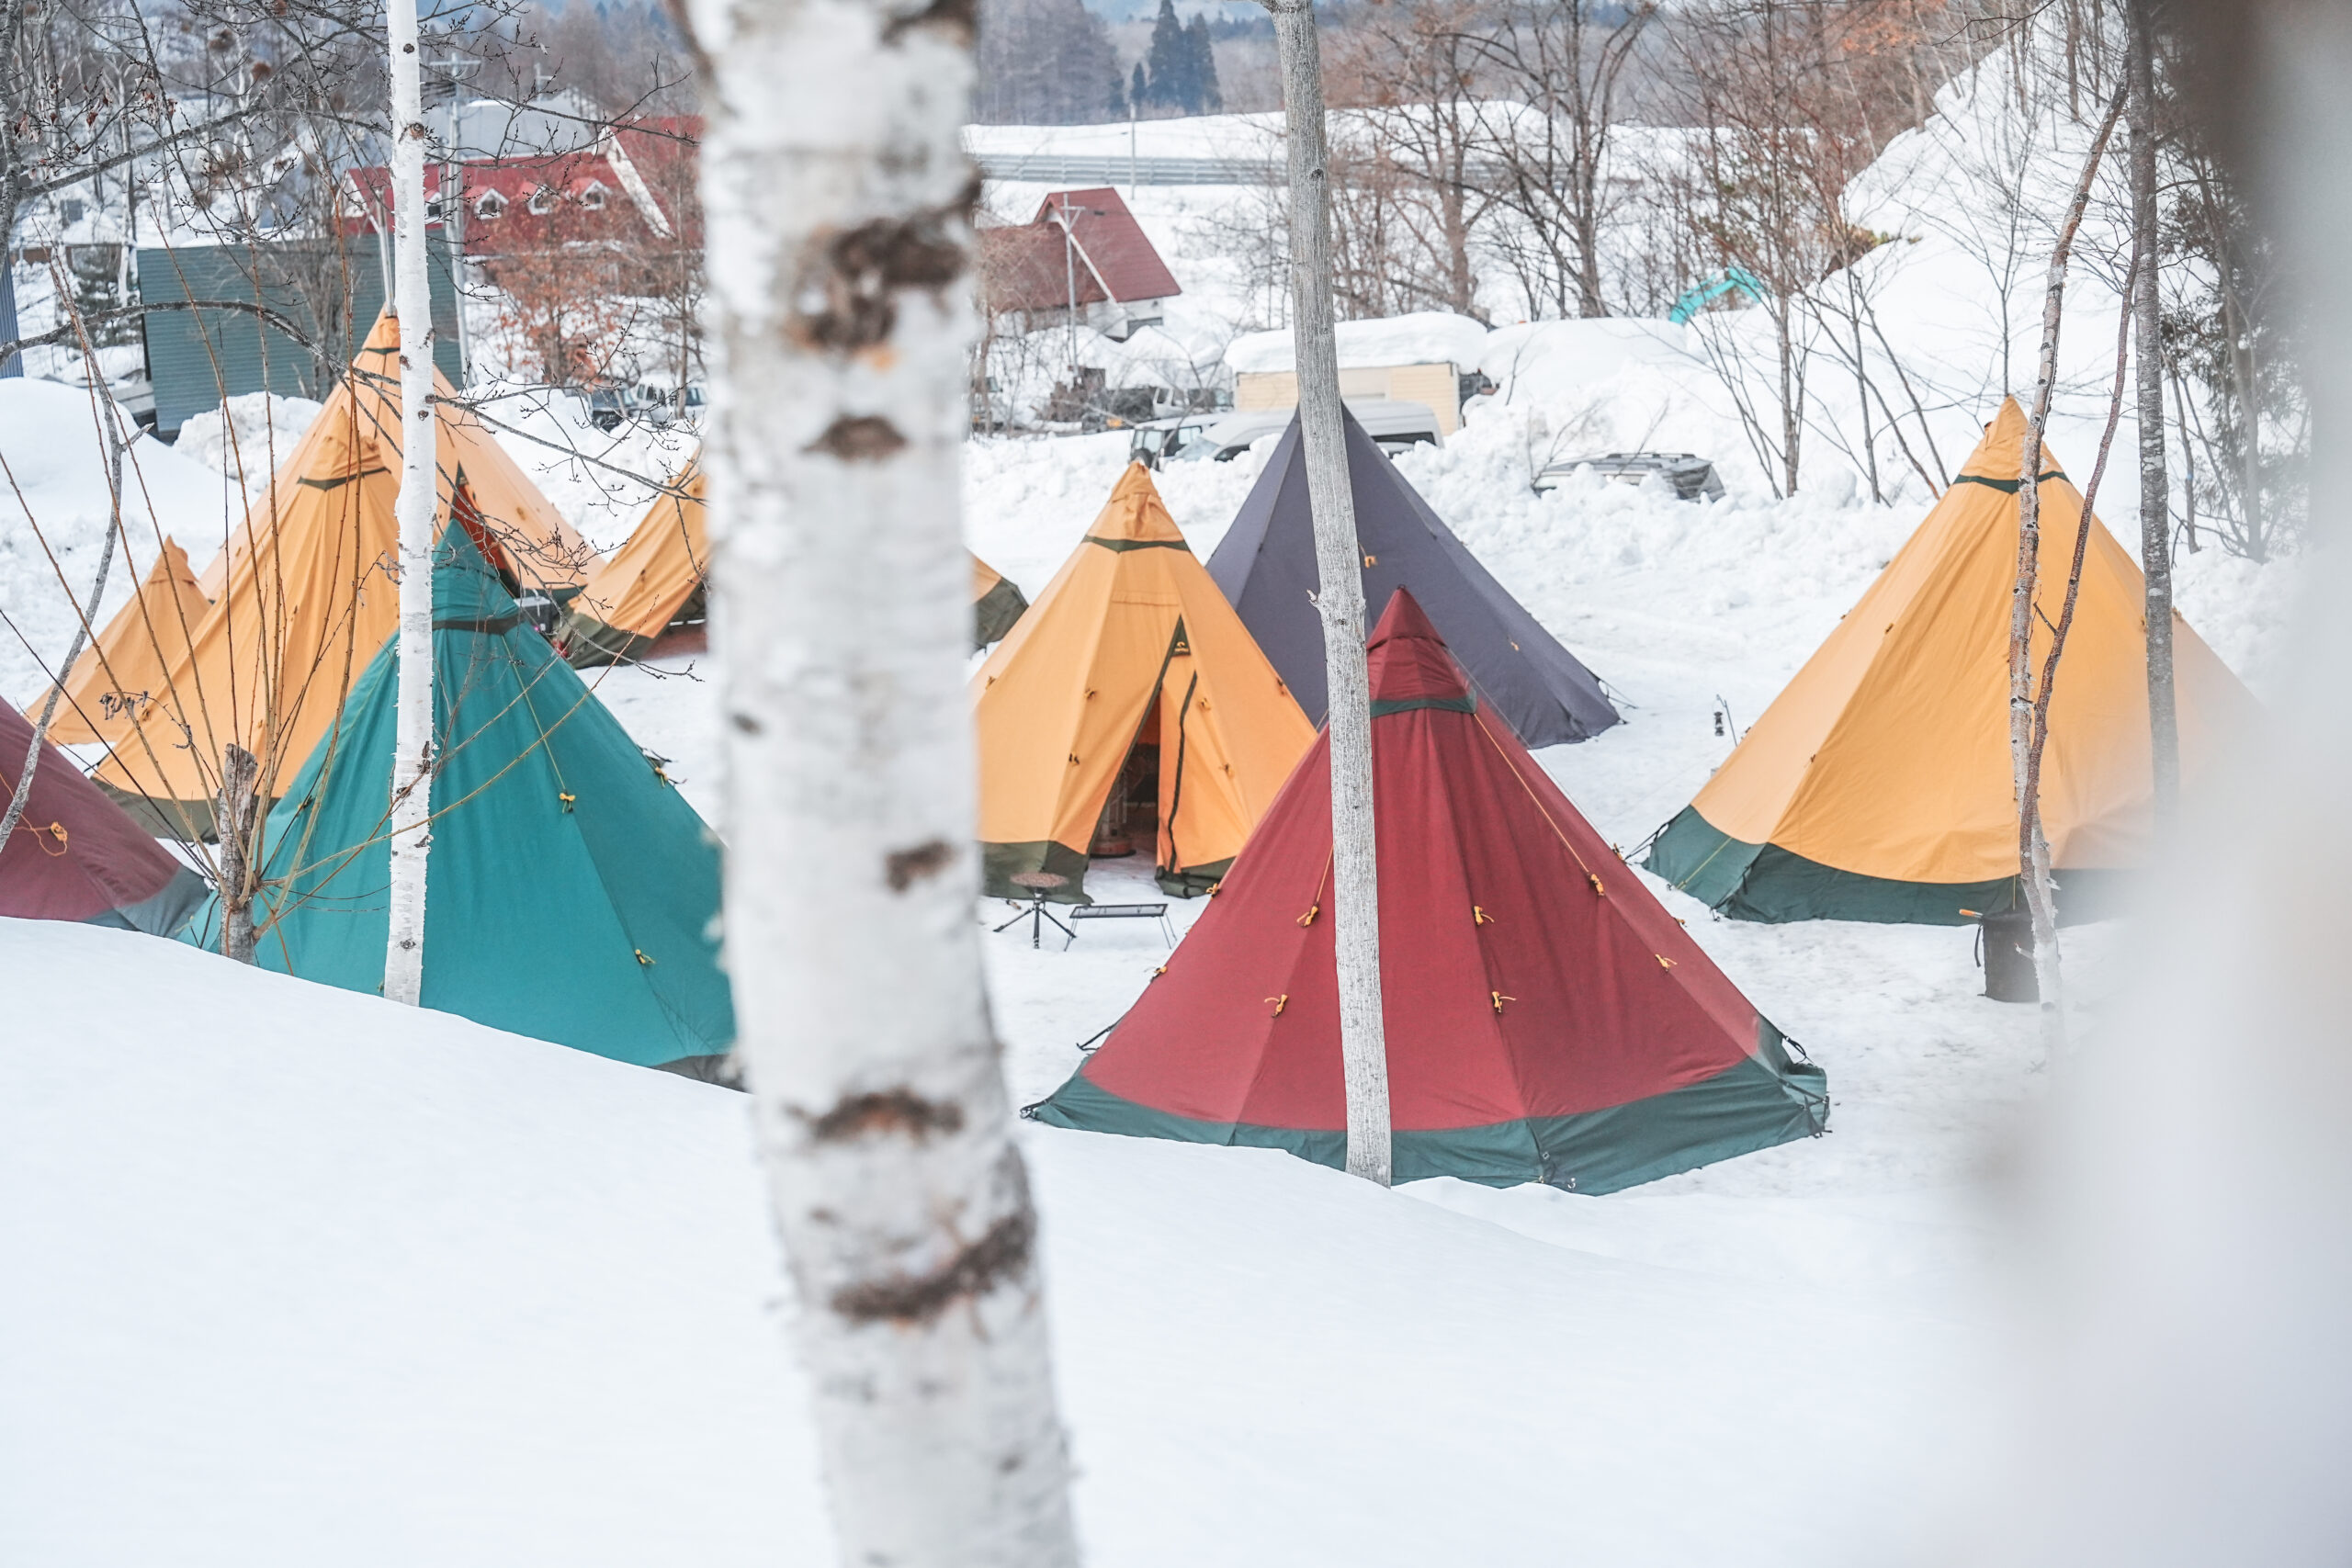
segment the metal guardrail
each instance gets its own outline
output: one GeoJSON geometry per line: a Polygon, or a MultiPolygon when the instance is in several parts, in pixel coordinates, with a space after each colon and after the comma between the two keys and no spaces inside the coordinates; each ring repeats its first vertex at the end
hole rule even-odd
{"type": "Polygon", "coordinates": [[[1060,186],[1125,185],[1171,186],[1227,186],[1261,184],[1280,176],[1280,160],[1148,157],[982,152],[976,159],[986,179],[1060,186]]]}
{"type": "MultiPolygon", "coordinates": [[[[980,152],[975,158],[987,179],[1061,186],[1221,186],[1281,184],[1287,175],[1278,151],[1262,159],[1142,157],[1133,159],[1118,154],[1083,154],[980,152]]],[[[1504,167],[1494,159],[1472,159],[1470,175],[1490,182],[1500,179],[1504,167]]]]}

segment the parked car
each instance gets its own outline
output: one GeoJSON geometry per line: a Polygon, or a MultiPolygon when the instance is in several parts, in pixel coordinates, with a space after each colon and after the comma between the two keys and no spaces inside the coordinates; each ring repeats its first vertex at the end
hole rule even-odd
{"type": "MultiPolygon", "coordinates": [[[[1294,417],[1294,409],[1282,408],[1219,413],[1196,413],[1149,422],[1136,428],[1130,443],[1130,457],[1156,468],[1168,460],[1230,460],[1258,440],[1285,430],[1294,417]]],[[[1374,441],[1391,455],[1417,444],[1439,445],[1442,438],[1435,413],[1422,403],[1391,400],[1349,400],[1346,406],[1374,441]]]]}
{"type": "Polygon", "coordinates": [[[1622,452],[1574,458],[1548,465],[1535,476],[1532,488],[1540,494],[1558,487],[1579,468],[1588,468],[1608,481],[1639,485],[1654,475],[1665,479],[1684,501],[1723,499],[1726,491],[1711,461],[1690,453],[1622,452]]]}
{"type": "Polygon", "coordinates": [[[590,420],[601,430],[611,432],[626,421],[639,420],[664,426],[678,419],[699,415],[704,406],[704,391],[699,385],[690,385],[682,389],[645,385],[603,387],[587,394],[590,420]]]}

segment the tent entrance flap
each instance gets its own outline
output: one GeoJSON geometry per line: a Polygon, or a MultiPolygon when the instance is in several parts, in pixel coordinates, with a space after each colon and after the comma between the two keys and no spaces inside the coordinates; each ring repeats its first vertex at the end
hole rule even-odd
{"type": "Polygon", "coordinates": [[[1091,860],[1119,859],[1133,855],[1139,847],[1157,840],[1160,820],[1160,755],[1157,708],[1155,705],[1115,775],[1097,823],[1089,852],[1091,860]]]}

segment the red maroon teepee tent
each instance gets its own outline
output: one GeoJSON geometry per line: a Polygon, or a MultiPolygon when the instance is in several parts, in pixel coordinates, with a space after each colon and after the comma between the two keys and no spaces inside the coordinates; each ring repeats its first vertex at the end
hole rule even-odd
{"type": "MultiPolygon", "coordinates": [[[[83,921],[169,935],[204,897],[209,886],[195,872],[178,863],[54,747],[44,744],[25,811],[0,852],[0,916],[83,921]]],[[[33,738],[34,725],[12,705],[0,702],[0,817],[12,795],[33,738]]]]}
{"type": "MultiPolygon", "coordinates": [[[[1781,1039],[1589,825],[1502,722],[1484,712],[1418,604],[1399,590],[1370,643],[1381,891],[1382,966],[1396,1179],[1449,1175],[1498,1186],[1536,1180],[1588,1193],[1610,1191],[1824,1130],[1828,1102],[1822,1071],[1790,1061],[1781,1039]]],[[[1201,1142],[1279,1147],[1335,1168],[1343,1165],[1345,1124],[1332,941],[1328,731],[1294,773],[1169,965],[1077,1074],[1030,1113],[1053,1125],[1201,1142]]]]}

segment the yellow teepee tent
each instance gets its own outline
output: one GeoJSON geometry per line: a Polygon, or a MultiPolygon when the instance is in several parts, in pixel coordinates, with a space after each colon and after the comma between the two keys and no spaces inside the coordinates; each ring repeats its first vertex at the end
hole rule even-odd
{"type": "MultiPolygon", "coordinates": [[[[393,630],[397,615],[395,498],[398,491],[397,322],[380,317],[352,368],[201,580],[210,604],[186,645],[159,647],[159,682],[144,703],[91,725],[110,753],[92,775],[106,790],[160,830],[189,837],[209,832],[224,748],[239,743],[257,757],[265,793],[280,788],[337,720],[348,687],[393,630]]],[[[594,554],[479,426],[445,403],[439,406],[436,452],[445,525],[460,482],[469,499],[487,491],[500,511],[476,500],[471,515],[484,544],[524,591],[566,595],[576,587],[594,554]]]]}
{"type": "MultiPolygon", "coordinates": [[[[707,574],[710,558],[707,536],[705,478],[696,460],[662,494],[657,495],[626,542],[591,572],[578,595],[571,600],[555,639],[571,663],[583,668],[644,658],[667,629],[704,619],[707,574]]],[[[975,648],[1001,639],[1027,605],[1017,587],[973,555],[975,648]]]]}
{"type": "Polygon", "coordinates": [[[555,640],[571,664],[583,668],[640,658],[673,623],[702,619],[709,558],[706,529],[705,478],[697,461],[690,463],[670,490],[656,496],[627,541],[591,573],[579,594],[570,602],[555,640]]]}
{"type": "MultiPolygon", "coordinates": [[[[435,457],[441,513],[446,516],[455,487],[462,478],[484,524],[525,592],[567,599],[586,579],[597,554],[537,487],[475,414],[461,405],[452,386],[435,371],[435,457]]],[[[205,597],[218,602],[234,562],[268,534],[277,491],[334,460],[311,450],[314,443],[345,446],[358,440],[397,479],[401,453],[397,321],[382,313],[311,429],[277,466],[269,494],[255,503],[198,581],[205,597]]]]}
{"type": "Polygon", "coordinates": [[[975,675],[973,689],[979,755],[979,821],[987,895],[1023,897],[1013,874],[1042,872],[1065,878],[1050,897],[1080,902],[1091,849],[1155,837],[1160,886],[1185,897],[1205,890],[1229,863],[1314,738],[1314,729],[1174,525],[1143,466],[1131,465],[1077,550],[975,675]]]}
{"type": "MultiPolygon", "coordinates": [[[[184,551],[171,536],[164,536],[161,554],[131,600],[111,619],[69,671],[49,734],[51,742],[69,745],[89,743],[123,733],[164,689],[167,669],[186,660],[194,633],[209,609],[184,551]]],[[[46,702],[47,691],[27,705],[27,713],[37,715],[46,702]]]]}
{"type": "MultiPolygon", "coordinates": [[[[2027,420],[2009,399],[1955,480],[1911,538],[1651,850],[1647,868],[1728,915],[1770,921],[1814,918],[1959,924],[1974,913],[2007,908],[2016,896],[2018,824],[2008,739],[2008,638],[2018,533],[2018,491],[2027,420]]],[[[2153,800],[2141,571],[2137,562],[2094,517],[2075,613],[2059,667],[2041,797],[2063,899],[2080,908],[2099,874],[2132,870],[2144,859],[2153,800]]],[[[2231,723],[2252,708],[2252,697],[2216,655],[2176,615],[2175,644],[2184,773],[2193,781],[2231,723]]],[[[2083,501],[2046,448],[2040,482],[2041,538],[2032,661],[2037,679],[2062,607],[2083,501]]]]}

